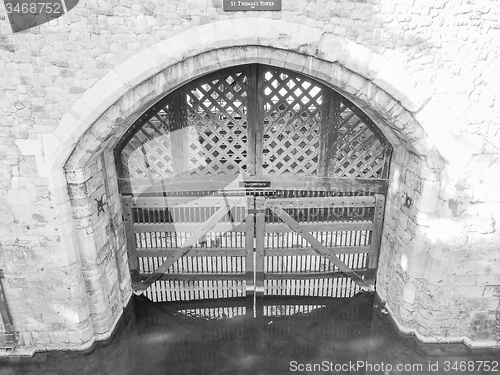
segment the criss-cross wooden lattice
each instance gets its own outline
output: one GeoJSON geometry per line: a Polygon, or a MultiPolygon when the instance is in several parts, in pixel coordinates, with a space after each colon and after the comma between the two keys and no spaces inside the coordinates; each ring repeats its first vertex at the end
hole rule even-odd
{"type": "Polygon", "coordinates": [[[136,132],[124,146],[119,156],[119,160],[122,166],[120,169],[121,177],[134,178],[138,179],[156,177],[156,178],[169,177],[173,176],[172,153],[172,143],[171,132],[174,122],[172,97],[168,97],[167,99],[156,105],[151,111],[151,116],[141,118],[136,125],[136,132]]]}
{"type": "Polygon", "coordinates": [[[263,103],[263,156],[262,167],[263,173],[316,175],[318,164],[323,95],[323,88],[304,77],[300,77],[274,68],[262,69],[260,79],[261,85],[259,93],[263,103]]]}
{"type": "Polygon", "coordinates": [[[187,176],[226,175],[237,174],[246,170],[248,146],[247,116],[248,76],[244,69],[233,69],[191,83],[172,93],[156,104],[139,118],[127,132],[118,146],[116,155],[119,175],[122,179],[139,180],[143,179],[154,180],[176,176],[187,176]]]}
{"type": "Polygon", "coordinates": [[[127,132],[116,149],[119,175],[121,179],[157,181],[178,176],[212,176],[246,174],[312,176],[357,179],[387,179],[392,148],[380,131],[368,117],[348,100],[333,90],[310,78],[283,69],[259,65],[248,65],[224,70],[194,81],[168,95],[143,114],[127,132]]]}
{"type": "Polygon", "coordinates": [[[387,150],[371,128],[367,126],[359,116],[344,102],[340,101],[338,104],[338,124],[337,135],[332,146],[335,150],[333,175],[344,178],[383,178],[386,171],[386,154],[387,150]]]}
{"type": "Polygon", "coordinates": [[[236,72],[216,77],[200,84],[196,83],[187,87],[185,91],[187,112],[187,124],[188,168],[191,174],[200,175],[233,174],[246,170],[247,140],[247,76],[241,72],[236,72]]]}
{"type": "Polygon", "coordinates": [[[345,296],[361,289],[373,290],[375,278],[392,147],[374,123],[354,104],[334,90],[309,77],[276,67],[253,64],[229,68],[194,80],[170,93],[141,115],[127,131],[115,150],[127,235],[130,267],[134,276],[136,292],[171,293],[183,281],[190,287],[180,286],[197,298],[203,298],[199,282],[208,283],[213,297],[240,296],[245,291],[282,293],[284,289],[309,293],[317,281],[325,285],[323,292],[330,297],[332,289],[345,290],[345,296]],[[244,203],[239,202],[222,206],[217,203],[221,196],[242,198],[244,203]],[[285,198],[297,206],[281,211],[277,204],[285,198]],[[344,212],[346,216],[336,217],[337,212],[344,212]],[[359,200],[358,196],[373,197],[359,200]]]}

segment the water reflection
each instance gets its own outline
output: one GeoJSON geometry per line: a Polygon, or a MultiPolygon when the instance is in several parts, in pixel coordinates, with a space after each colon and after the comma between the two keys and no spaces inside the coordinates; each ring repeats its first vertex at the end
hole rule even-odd
{"type": "Polygon", "coordinates": [[[62,352],[40,353],[29,359],[0,360],[0,375],[29,374],[43,375],[48,374],[108,375],[137,374],[160,375],[204,374],[315,374],[491,374],[500,373],[500,367],[493,367],[500,358],[500,350],[474,350],[458,344],[423,345],[412,337],[398,334],[380,303],[375,303],[373,294],[360,294],[352,298],[271,298],[254,302],[241,298],[221,301],[165,303],[153,303],[143,297],[134,299],[112,341],[98,345],[89,352],[62,352]],[[479,370],[479,361],[490,361],[488,369],[484,362],[479,370]]]}

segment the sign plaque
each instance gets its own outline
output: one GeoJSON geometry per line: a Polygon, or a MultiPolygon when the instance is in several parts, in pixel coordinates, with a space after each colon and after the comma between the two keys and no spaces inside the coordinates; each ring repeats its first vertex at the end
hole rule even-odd
{"type": "Polygon", "coordinates": [[[240,181],[240,187],[249,188],[264,188],[272,186],[270,181],[240,181]]]}
{"type": "Polygon", "coordinates": [[[277,11],[281,10],[281,0],[223,0],[223,10],[226,11],[277,11]]]}

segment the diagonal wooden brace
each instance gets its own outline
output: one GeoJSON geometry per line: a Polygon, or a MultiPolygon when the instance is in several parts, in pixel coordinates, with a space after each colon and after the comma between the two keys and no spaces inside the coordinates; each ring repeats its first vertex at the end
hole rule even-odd
{"type": "Polygon", "coordinates": [[[302,228],[300,224],[296,221],[280,207],[271,207],[269,208],[294,231],[310,243],[314,250],[328,259],[337,266],[339,270],[349,277],[364,290],[372,292],[375,289],[370,285],[344,263],[335,255],[330,253],[328,249],[308,232],[302,228]]]}
{"type": "Polygon", "coordinates": [[[134,293],[138,295],[142,294],[145,290],[159,278],[181,257],[186,253],[209,231],[235,206],[241,202],[243,199],[226,201],[226,204],[218,210],[194,233],[169,257],[155,270],[144,280],[136,285],[134,288],[134,293]]]}

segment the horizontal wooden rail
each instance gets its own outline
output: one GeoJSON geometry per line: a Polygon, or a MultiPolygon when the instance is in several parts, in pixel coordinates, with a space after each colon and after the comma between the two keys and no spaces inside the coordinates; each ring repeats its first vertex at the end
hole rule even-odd
{"type": "Polygon", "coordinates": [[[158,208],[163,209],[193,207],[217,207],[217,208],[236,202],[233,207],[246,207],[246,201],[239,196],[203,196],[202,197],[190,196],[162,197],[133,197],[132,202],[133,208],[158,208]]]}
{"type": "Polygon", "coordinates": [[[320,208],[355,207],[375,207],[375,198],[372,196],[346,196],[344,197],[324,197],[302,198],[271,198],[266,202],[266,206],[280,207],[285,209],[290,208],[320,208]]]}
{"type": "MultiPolygon", "coordinates": [[[[146,194],[156,194],[187,192],[195,192],[201,190],[207,191],[212,190],[216,191],[235,190],[240,188],[239,181],[270,181],[272,189],[283,190],[319,190],[331,192],[352,192],[356,191],[368,194],[375,193],[379,193],[386,194],[388,186],[388,181],[384,179],[360,179],[325,177],[303,176],[295,176],[260,174],[253,176],[226,175],[210,176],[196,176],[169,178],[160,178],[152,180],[148,178],[119,178],[118,180],[122,194],[132,194],[137,195],[141,191],[146,194]]],[[[240,189],[244,191],[245,187],[240,189]]]]}
{"type": "MultiPolygon", "coordinates": [[[[245,256],[245,248],[203,248],[201,249],[193,248],[184,255],[186,257],[213,257],[218,256],[241,257],[245,256]]],[[[290,247],[288,248],[282,247],[280,248],[268,248],[264,250],[266,256],[288,256],[311,255],[318,256],[318,252],[311,247],[290,247]]],[[[147,249],[143,248],[137,250],[137,257],[167,257],[173,255],[178,248],[155,248],[147,249]]],[[[353,247],[328,247],[327,249],[333,254],[354,254],[369,253],[369,246],[353,247]]]]}
{"type": "MultiPolygon", "coordinates": [[[[134,223],[134,233],[166,232],[184,232],[191,233],[196,231],[200,227],[201,223],[134,223]]],[[[219,222],[211,228],[210,232],[245,232],[245,223],[232,223],[230,222],[226,223],[222,222],[222,223],[219,222]]]]}
{"type": "MultiPolygon", "coordinates": [[[[246,254],[246,250],[243,248],[229,248],[225,249],[215,248],[207,248],[199,249],[193,248],[183,255],[185,257],[203,257],[226,256],[230,256],[228,257],[237,256],[244,257],[246,254]]],[[[153,249],[138,249],[137,254],[138,257],[165,257],[172,256],[179,248],[155,248],[153,249]]]]}
{"type": "MultiPolygon", "coordinates": [[[[245,280],[246,275],[245,271],[240,273],[165,273],[160,276],[155,280],[159,281],[195,281],[228,280],[245,280]]],[[[139,276],[141,280],[145,280],[151,275],[149,274],[140,273],[139,276]]]]}
{"type": "MultiPolygon", "coordinates": [[[[371,221],[353,221],[351,222],[337,222],[321,223],[317,222],[313,223],[306,223],[300,222],[301,228],[308,232],[316,232],[345,231],[364,231],[371,230],[373,225],[371,221]]],[[[268,233],[284,233],[293,231],[287,224],[281,223],[265,223],[265,231],[268,233]]]]}
{"type": "MultiPolygon", "coordinates": [[[[312,255],[316,256],[320,254],[312,247],[294,247],[290,248],[266,248],[264,251],[265,256],[289,256],[312,255]]],[[[370,249],[368,245],[364,247],[327,247],[327,248],[331,254],[355,254],[368,253],[370,249]]]]}
{"type": "MultiPolygon", "coordinates": [[[[234,273],[225,273],[165,273],[156,280],[161,281],[200,281],[233,280],[245,280],[246,272],[234,273]]],[[[290,280],[294,279],[298,280],[309,279],[322,279],[339,278],[350,279],[342,272],[316,272],[278,273],[267,272],[263,275],[265,280],[280,280],[285,279],[290,280]]],[[[354,269],[359,276],[364,276],[368,270],[365,269],[354,269]]],[[[143,281],[150,275],[142,273],[138,275],[143,281]]]]}
{"type": "MultiPolygon", "coordinates": [[[[266,272],[263,277],[267,280],[290,279],[316,279],[335,278],[339,278],[350,279],[342,272],[314,272],[288,273],[278,272],[280,273],[274,272],[266,272]]],[[[355,269],[356,273],[361,276],[364,276],[367,270],[365,269],[355,269]]]]}

